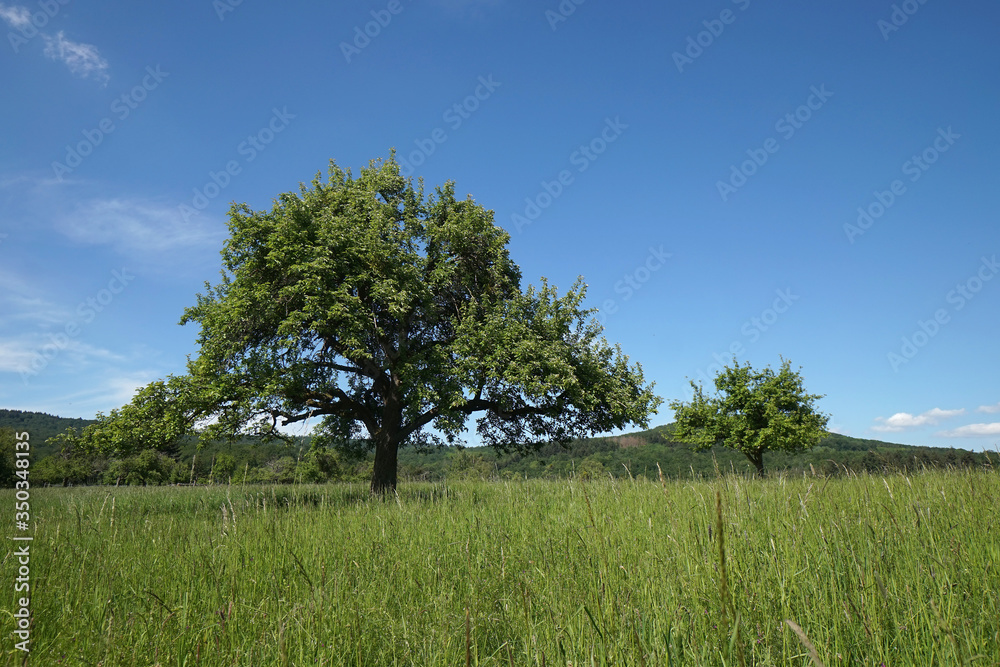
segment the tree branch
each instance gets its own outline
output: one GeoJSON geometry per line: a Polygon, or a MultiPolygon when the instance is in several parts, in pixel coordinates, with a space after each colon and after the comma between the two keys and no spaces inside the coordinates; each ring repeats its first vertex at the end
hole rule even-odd
{"type": "MultiPolygon", "coordinates": [[[[543,415],[557,408],[555,404],[539,406],[525,406],[512,410],[502,410],[500,404],[496,401],[478,398],[478,394],[477,397],[454,409],[467,415],[480,411],[492,411],[502,419],[514,419],[536,415],[543,415]]],[[[401,429],[404,439],[432,421],[443,413],[439,407],[434,407],[419,416],[401,429]]],[[[555,399],[557,402],[565,397],[567,393],[563,392],[555,399]]]]}

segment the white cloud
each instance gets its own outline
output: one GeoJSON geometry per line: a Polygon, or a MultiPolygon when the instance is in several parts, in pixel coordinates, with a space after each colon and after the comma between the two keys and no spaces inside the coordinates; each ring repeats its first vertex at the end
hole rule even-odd
{"type": "Polygon", "coordinates": [[[18,373],[25,369],[30,368],[31,361],[33,360],[37,351],[36,347],[25,340],[21,339],[10,339],[6,340],[0,340],[0,372],[18,373]]]}
{"type": "Polygon", "coordinates": [[[92,414],[99,412],[107,413],[112,409],[120,407],[130,402],[138,390],[159,377],[153,371],[141,370],[121,375],[110,375],[101,379],[91,385],[87,389],[58,397],[55,402],[58,405],[72,404],[80,406],[89,406],[93,408],[92,414]]]}
{"type": "Polygon", "coordinates": [[[74,241],[92,245],[109,245],[124,254],[157,254],[202,246],[219,249],[225,236],[221,227],[214,231],[204,223],[197,224],[184,221],[177,207],[140,199],[114,198],[91,200],[79,205],[73,213],[62,218],[58,224],[59,230],[74,241]]]}
{"type": "Polygon", "coordinates": [[[8,316],[4,318],[4,324],[8,321],[17,322],[19,327],[24,327],[28,324],[33,324],[44,328],[53,325],[59,326],[74,318],[72,310],[67,307],[56,304],[40,298],[29,298],[16,294],[6,295],[5,304],[9,307],[8,316]]]}
{"type": "Polygon", "coordinates": [[[0,334],[0,372],[17,373],[29,382],[34,378],[52,371],[54,367],[72,370],[90,369],[97,362],[120,361],[125,358],[109,350],[85,343],[78,337],[86,322],[82,320],[77,308],[55,302],[35,283],[23,280],[16,273],[0,270],[0,334]],[[68,325],[77,324],[77,329],[71,330],[68,325]]]}
{"type": "Polygon", "coordinates": [[[74,42],[65,38],[61,30],[55,37],[43,35],[46,44],[44,54],[50,58],[61,61],[66,64],[71,72],[85,78],[91,77],[106,86],[109,79],[108,71],[108,62],[100,56],[97,48],[93,45],[74,42]]]}
{"type": "Polygon", "coordinates": [[[983,437],[1000,435],[1000,422],[982,423],[971,424],[954,429],[937,433],[937,435],[945,437],[983,437]]]}
{"type": "MultiPolygon", "coordinates": [[[[166,197],[108,191],[106,184],[85,180],[48,180],[35,174],[11,175],[0,174],[0,200],[7,201],[3,223],[9,236],[0,247],[0,251],[7,251],[7,244],[25,247],[66,246],[62,238],[52,241],[53,234],[98,251],[85,253],[94,260],[90,264],[104,267],[109,261],[118,262],[111,254],[117,254],[129,269],[142,271],[143,275],[155,273],[173,280],[185,280],[193,275],[203,276],[206,270],[215,270],[219,263],[219,252],[228,234],[225,216],[204,213],[185,221],[177,202],[166,197]]],[[[46,294],[33,294],[24,289],[5,289],[5,267],[0,264],[0,321],[11,311],[4,308],[4,294],[18,293],[25,297],[46,297],[46,294]]],[[[32,278],[32,284],[53,284],[52,275],[60,273],[61,266],[54,266],[44,279],[32,278]]],[[[24,265],[28,254],[16,253],[14,257],[24,265]]]]}
{"type": "Polygon", "coordinates": [[[23,279],[22,275],[15,271],[6,270],[0,265],[0,294],[9,297],[13,295],[27,295],[33,291],[31,285],[23,279]]]}
{"type": "Polygon", "coordinates": [[[0,174],[0,189],[19,189],[25,194],[36,196],[47,196],[56,188],[64,188],[71,185],[79,185],[81,181],[64,176],[60,178],[53,177],[51,170],[47,170],[47,176],[42,176],[26,174],[0,174]]]}
{"type": "Polygon", "coordinates": [[[28,402],[8,401],[5,405],[17,409],[43,412],[63,417],[93,419],[97,412],[107,413],[130,402],[136,390],[163,375],[149,370],[143,370],[122,373],[116,369],[107,369],[88,382],[83,389],[66,393],[46,392],[40,400],[28,402]]]}
{"type": "Polygon", "coordinates": [[[902,412],[893,415],[887,419],[880,417],[875,420],[882,424],[871,427],[873,431],[882,432],[896,432],[928,425],[935,425],[941,420],[965,414],[965,409],[943,410],[939,408],[935,408],[918,415],[902,412]]]}
{"type": "Polygon", "coordinates": [[[18,373],[23,375],[29,380],[50,370],[53,365],[78,370],[82,370],[91,367],[93,363],[122,362],[125,357],[110,350],[94,346],[72,337],[45,332],[36,332],[12,337],[0,338],[0,372],[18,373]]]}
{"type": "Polygon", "coordinates": [[[998,404],[980,406],[977,408],[977,412],[984,413],[996,413],[1000,412],[1000,403],[996,403],[998,404]]]}
{"type": "MultiPolygon", "coordinates": [[[[39,33],[45,42],[44,55],[52,59],[64,62],[71,72],[84,78],[93,78],[106,87],[109,77],[108,72],[109,64],[100,54],[96,46],[72,41],[66,38],[64,32],[60,31],[54,37],[49,34],[38,32],[32,21],[32,14],[29,8],[18,5],[7,5],[0,2],[0,18],[12,28],[23,32],[22,42],[28,38],[27,28],[31,25],[36,32],[30,33],[31,38],[39,33]]],[[[55,15],[50,13],[49,17],[55,15]]]]}
{"type": "Polygon", "coordinates": [[[26,326],[35,325],[43,328],[52,325],[60,325],[72,318],[72,311],[67,307],[56,304],[48,300],[36,284],[23,280],[17,272],[0,269],[0,312],[4,313],[0,319],[0,333],[8,328],[24,330],[26,326]]]}
{"type": "Polygon", "coordinates": [[[28,8],[21,6],[8,6],[0,3],[0,17],[13,28],[20,29],[27,27],[31,22],[31,14],[28,8]]]}

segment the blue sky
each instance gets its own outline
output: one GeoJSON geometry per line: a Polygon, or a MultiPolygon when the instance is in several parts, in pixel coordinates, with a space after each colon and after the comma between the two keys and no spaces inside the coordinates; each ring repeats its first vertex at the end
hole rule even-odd
{"type": "MultiPolygon", "coordinates": [[[[610,341],[619,342],[667,400],[688,395],[687,379],[706,380],[734,355],[759,367],[791,359],[839,433],[909,443],[992,450],[1000,440],[1000,274],[996,205],[1000,128],[1000,50],[995,39],[1000,7],[989,1],[817,2],[722,0],[700,3],[613,3],[600,0],[380,0],[356,3],[270,3],[230,0],[157,3],[5,0],[0,6],[3,141],[0,148],[0,406],[87,418],[127,402],[137,386],[182,371],[198,331],[176,324],[205,281],[217,282],[228,205],[234,200],[258,209],[325,169],[330,158],[355,171],[395,147],[406,171],[431,186],[453,179],[460,194],[471,193],[511,234],[510,251],[528,283],[545,276],[564,291],[582,274],[610,341]]],[[[652,423],[672,420],[665,406],[652,423]]]]}

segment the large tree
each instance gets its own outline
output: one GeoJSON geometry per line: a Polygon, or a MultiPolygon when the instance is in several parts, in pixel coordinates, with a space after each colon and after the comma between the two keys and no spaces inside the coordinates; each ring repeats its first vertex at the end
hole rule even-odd
{"type": "Polygon", "coordinates": [[[581,308],[586,289],[580,280],[562,297],[542,279],[540,287],[521,288],[519,270],[507,253],[509,234],[493,223],[493,213],[471,199],[457,200],[450,181],[425,198],[422,184],[402,177],[393,153],[387,160],[375,160],[355,178],[331,161],[327,183],[317,175],[310,185],[279,196],[270,210],[254,211],[244,204],[231,207],[221,282],[198,295],[196,305],[187,309],[180,323],[200,324],[199,354],[188,362],[188,373],[146,386],[130,404],[101,418],[81,439],[98,448],[117,450],[158,439],[163,446],[201,423],[205,437],[280,436],[280,427],[313,418],[319,420],[314,430],[321,440],[344,446],[360,442],[375,451],[371,489],[380,494],[397,486],[397,449],[406,444],[425,445],[461,437],[468,417],[478,412],[477,430],[484,443],[502,450],[523,450],[636,424],[643,426],[660,401],[618,346],[609,347],[591,311],[581,308]]]}
{"type": "Polygon", "coordinates": [[[763,455],[768,451],[796,452],[811,448],[826,434],[825,429],[829,417],[815,410],[814,402],[824,396],[806,393],[800,373],[792,370],[789,360],[783,360],[777,373],[769,367],[759,371],[753,369],[750,364],[740,365],[734,357],[732,366],[725,366],[715,379],[716,396],[706,395],[701,385],[691,381],[693,396],[690,402],[672,401],[669,406],[675,411],[675,429],[671,436],[681,441],[693,443],[695,450],[704,450],[716,445],[728,447],[745,454],[760,476],[764,473],[763,455]]]}

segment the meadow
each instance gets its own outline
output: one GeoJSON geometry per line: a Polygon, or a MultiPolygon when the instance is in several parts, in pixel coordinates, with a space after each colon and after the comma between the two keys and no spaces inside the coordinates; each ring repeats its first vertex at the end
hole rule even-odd
{"type": "MultiPolygon", "coordinates": [[[[379,665],[988,665],[1000,657],[1000,542],[995,533],[1000,477],[990,468],[897,475],[773,476],[762,480],[733,475],[697,480],[468,481],[403,484],[394,498],[372,499],[364,485],[51,488],[32,490],[32,664],[52,666],[379,665]]],[[[8,545],[0,573],[10,585],[3,599],[5,623],[10,628],[17,564],[8,545]]],[[[22,664],[5,627],[2,664],[22,664]]],[[[13,491],[3,490],[0,503],[13,508],[13,491]]]]}

